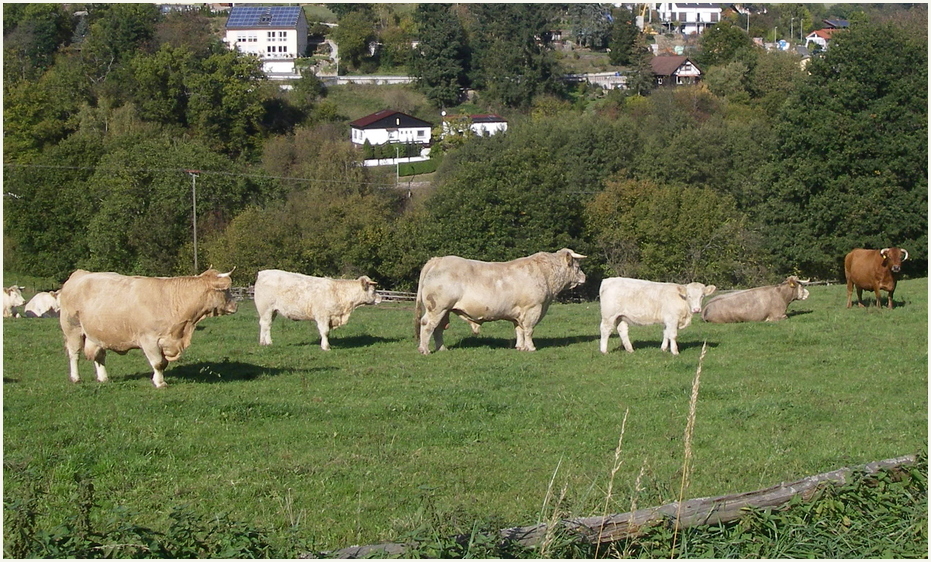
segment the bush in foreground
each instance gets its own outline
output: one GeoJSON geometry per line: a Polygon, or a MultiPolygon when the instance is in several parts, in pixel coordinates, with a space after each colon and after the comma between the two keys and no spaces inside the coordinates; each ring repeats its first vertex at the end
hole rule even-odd
{"type": "MultiPolygon", "coordinates": [[[[873,475],[857,474],[849,485],[824,487],[811,501],[793,500],[784,510],[753,511],[739,521],[712,527],[695,527],[676,534],[671,525],[658,525],[639,537],[608,545],[591,546],[574,542],[570,536],[557,536],[545,549],[549,557],[722,558],[919,558],[928,555],[927,456],[924,452],[915,465],[885,470],[873,475]]],[[[268,558],[306,556],[308,543],[299,538],[299,529],[290,529],[288,535],[273,534],[230,520],[223,515],[209,516],[196,513],[185,507],[173,507],[169,529],[160,530],[134,525],[128,512],[115,510],[92,525],[95,502],[92,482],[77,475],[76,513],[64,524],[48,530],[35,528],[37,497],[42,487],[33,479],[20,497],[5,499],[4,557],[16,558],[217,558],[268,558]]],[[[538,557],[540,551],[498,541],[496,525],[476,523],[469,534],[455,536],[445,522],[437,520],[411,538],[402,557],[461,558],[538,557]]],[[[30,479],[28,470],[19,474],[30,479]]]]}

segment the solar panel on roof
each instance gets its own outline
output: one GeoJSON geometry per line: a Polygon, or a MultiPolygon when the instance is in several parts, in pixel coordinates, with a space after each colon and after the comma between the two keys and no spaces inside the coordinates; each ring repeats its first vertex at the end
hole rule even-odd
{"type": "Polygon", "coordinates": [[[302,8],[298,6],[233,6],[226,27],[255,27],[259,26],[280,27],[296,27],[302,8]]]}

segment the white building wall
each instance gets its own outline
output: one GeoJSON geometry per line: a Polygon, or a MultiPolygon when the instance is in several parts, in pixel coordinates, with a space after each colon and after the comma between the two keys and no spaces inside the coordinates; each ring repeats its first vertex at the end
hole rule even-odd
{"type": "Polygon", "coordinates": [[[499,132],[503,132],[507,130],[507,122],[495,122],[493,123],[473,123],[471,126],[471,130],[477,135],[482,136],[486,134],[493,135],[499,132]]]}
{"type": "Polygon", "coordinates": [[[388,143],[430,143],[431,131],[429,127],[418,127],[416,128],[380,129],[361,129],[353,128],[351,138],[352,142],[356,144],[364,144],[367,139],[371,145],[378,145],[388,143]]]}

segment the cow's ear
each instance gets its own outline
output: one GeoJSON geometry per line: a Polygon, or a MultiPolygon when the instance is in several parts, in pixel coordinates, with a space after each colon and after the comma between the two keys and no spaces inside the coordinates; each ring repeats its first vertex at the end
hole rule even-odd
{"type": "Polygon", "coordinates": [[[686,286],[682,285],[677,285],[677,289],[679,294],[681,298],[687,300],[688,296],[688,290],[686,286]]]}
{"type": "Polygon", "coordinates": [[[704,291],[704,295],[709,295],[715,292],[716,290],[716,286],[714,285],[710,285],[705,287],[704,291]]]}

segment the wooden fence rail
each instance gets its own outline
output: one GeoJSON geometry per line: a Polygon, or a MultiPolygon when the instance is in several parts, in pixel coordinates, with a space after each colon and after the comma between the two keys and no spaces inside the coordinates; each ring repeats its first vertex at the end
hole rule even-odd
{"type": "MultiPolygon", "coordinates": [[[[393,302],[400,301],[412,301],[416,300],[416,293],[398,291],[378,290],[377,293],[383,301],[393,302]]],[[[244,287],[233,287],[230,289],[233,296],[239,300],[254,300],[254,285],[244,287]]]]}
{"type": "MultiPolygon", "coordinates": [[[[918,462],[915,454],[874,462],[854,468],[844,468],[751,492],[688,500],[680,506],[678,502],[621,514],[570,519],[561,521],[554,526],[543,523],[532,526],[504,529],[498,532],[502,541],[517,543],[526,547],[538,546],[558,531],[570,531],[589,544],[603,544],[637,536],[656,524],[668,523],[681,529],[701,525],[711,525],[735,520],[744,516],[749,509],[777,508],[785,505],[794,497],[798,496],[805,500],[811,499],[822,485],[844,485],[855,472],[873,474],[885,469],[896,468],[918,462]]],[[[399,556],[413,545],[388,543],[375,545],[350,547],[325,554],[331,558],[360,558],[384,555],[399,556]]]]}

